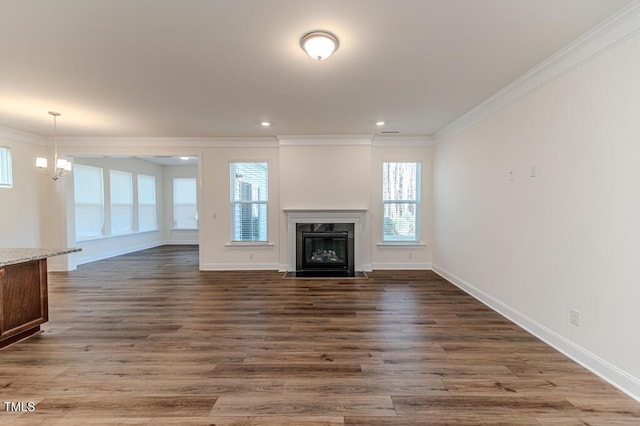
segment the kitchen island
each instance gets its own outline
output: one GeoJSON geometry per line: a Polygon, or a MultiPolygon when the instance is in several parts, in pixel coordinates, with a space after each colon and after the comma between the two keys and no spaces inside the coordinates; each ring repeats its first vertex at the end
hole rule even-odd
{"type": "Polygon", "coordinates": [[[48,320],[47,258],[80,251],[78,248],[53,249],[39,248],[12,248],[4,249],[0,248],[0,349],[31,336],[40,332],[40,325],[48,320]]]}

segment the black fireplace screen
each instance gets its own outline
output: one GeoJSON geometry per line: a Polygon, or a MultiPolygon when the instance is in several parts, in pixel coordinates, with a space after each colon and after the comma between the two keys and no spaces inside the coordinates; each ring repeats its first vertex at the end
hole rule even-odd
{"type": "Polygon", "coordinates": [[[347,242],[348,236],[348,232],[302,232],[303,248],[303,269],[348,269],[348,246],[347,242]]]}

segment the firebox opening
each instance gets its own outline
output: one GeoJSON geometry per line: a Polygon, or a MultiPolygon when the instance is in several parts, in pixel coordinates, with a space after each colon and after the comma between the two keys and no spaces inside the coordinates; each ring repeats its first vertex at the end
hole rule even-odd
{"type": "Polygon", "coordinates": [[[296,228],[296,276],[354,276],[354,223],[297,223],[296,228]]]}
{"type": "Polygon", "coordinates": [[[348,270],[348,264],[347,249],[348,232],[302,232],[302,238],[303,242],[302,247],[303,251],[302,255],[303,261],[302,270],[315,270],[319,269],[334,270],[348,270]]]}

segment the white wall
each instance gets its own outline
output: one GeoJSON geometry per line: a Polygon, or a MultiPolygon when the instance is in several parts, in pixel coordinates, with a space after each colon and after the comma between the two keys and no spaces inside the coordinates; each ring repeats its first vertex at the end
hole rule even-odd
{"type": "Polygon", "coordinates": [[[363,260],[365,264],[371,265],[371,251],[375,249],[380,266],[390,268],[426,268],[431,263],[431,216],[429,212],[431,208],[431,148],[421,145],[415,147],[415,141],[406,147],[400,137],[394,146],[372,147],[371,139],[365,141],[360,137],[323,138],[297,137],[283,139],[280,145],[267,142],[251,143],[232,147],[227,144],[217,147],[203,148],[201,156],[200,227],[200,268],[217,270],[240,269],[277,269],[288,261],[286,217],[282,209],[366,209],[369,215],[373,206],[381,212],[381,177],[373,185],[373,169],[380,176],[383,159],[400,159],[423,162],[423,200],[425,213],[422,218],[423,235],[428,244],[412,247],[379,247],[373,242],[372,235],[379,241],[380,230],[373,231],[370,218],[366,220],[365,227],[363,260]],[[269,165],[269,244],[230,245],[231,236],[230,225],[229,163],[235,161],[266,161],[269,165]]]}
{"type": "Polygon", "coordinates": [[[280,192],[278,174],[279,167],[277,147],[264,143],[264,147],[259,144],[241,148],[227,147],[220,147],[203,149],[201,157],[200,226],[200,268],[207,270],[258,269],[277,269],[278,265],[279,224],[278,220],[280,201],[280,192]],[[268,231],[269,245],[231,245],[231,215],[229,173],[229,163],[238,161],[267,162],[269,169],[268,231]]]}
{"type": "MultiPolygon", "coordinates": [[[[272,139],[239,141],[215,140],[210,143],[200,141],[193,147],[181,140],[117,139],[58,140],[62,154],[75,157],[76,163],[105,167],[107,177],[109,168],[156,176],[159,231],[80,242],[75,241],[73,198],[73,177],[67,177],[54,184],[31,166],[31,158],[25,170],[30,170],[45,188],[31,201],[33,217],[20,216],[28,229],[40,229],[42,236],[33,237],[28,245],[77,246],[83,248],[83,252],[64,257],[52,258],[49,263],[57,270],[73,269],[80,264],[161,244],[200,243],[200,268],[205,269],[276,269],[287,263],[285,218],[281,208],[320,209],[366,209],[363,261],[370,266],[373,260],[379,268],[426,268],[431,262],[430,168],[431,148],[425,145],[405,144],[404,138],[394,138],[393,146],[379,146],[369,138],[356,137],[308,137],[289,139],[280,145],[272,139]],[[380,185],[381,162],[397,160],[421,161],[423,165],[423,192],[422,239],[425,245],[410,247],[378,247],[381,230],[376,218],[381,216],[380,185]],[[269,165],[270,198],[269,213],[269,244],[260,246],[230,245],[229,165],[230,161],[267,161],[269,165]],[[172,231],[172,177],[192,177],[198,174],[200,231],[172,231]],[[177,155],[187,153],[200,156],[200,168],[179,166],[160,166],[141,160],[114,158],[97,159],[88,157],[109,156],[177,155]]],[[[26,245],[28,240],[17,234],[8,246],[26,245]]]]}
{"type": "MultiPolygon", "coordinates": [[[[169,138],[122,138],[74,138],[57,140],[62,153],[79,158],[93,156],[197,155],[199,159],[199,232],[183,231],[171,231],[172,176],[192,176],[195,169],[185,169],[163,166],[164,225],[161,234],[161,242],[167,244],[192,243],[200,241],[200,269],[276,269],[287,263],[285,218],[281,208],[320,209],[366,209],[369,216],[365,224],[365,264],[370,265],[373,251],[379,268],[426,268],[431,261],[431,243],[429,233],[431,223],[429,190],[431,171],[423,167],[423,239],[425,245],[410,248],[402,247],[378,247],[380,229],[373,229],[375,210],[381,208],[379,180],[374,174],[380,173],[383,158],[407,160],[411,158],[429,165],[432,151],[424,137],[417,147],[415,138],[389,138],[384,145],[393,139],[393,146],[379,146],[368,137],[359,136],[299,137],[282,137],[280,142],[272,138],[217,138],[208,140],[185,140],[169,138]],[[229,182],[229,163],[233,161],[267,161],[269,165],[269,245],[231,245],[229,182]]],[[[72,188],[67,188],[64,193],[56,196],[60,204],[72,197],[72,188]]],[[[67,231],[55,241],[63,241],[63,245],[73,245],[73,238],[67,238],[67,231]]],[[[131,247],[141,247],[154,242],[136,241],[131,247]]],[[[61,208],[69,216],[69,206],[61,208]]],[[[86,246],[86,254],[92,249],[86,246]]],[[[118,241],[118,246],[127,245],[118,241]]],[[[67,227],[58,225],[54,229],[67,227]]]]}
{"type": "Polygon", "coordinates": [[[368,209],[371,203],[370,194],[371,172],[371,145],[353,145],[346,139],[342,145],[327,145],[322,142],[311,145],[285,145],[280,147],[279,151],[280,159],[281,203],[282,209],[343,209],[347,208],[356,209],[368,209]]]}
{"type": "Polygon", "coordinates": [[[371,221],[371,244],[373,269],[431,269],[433,248],[432,239],[432,207],[433,147],[421,141],[417,143],[403,144],[402,139],[397,140],[391,139],[385,143],[372,146],[370,191],[372,200],[370,213],[371,221]],[[421,162],[420,207],[420,219],[419,224],[420,240],[419,244],[393,245],[382,244],[382,222],[383,212],[381,199],[382,193],[382,162],[421,162]]]}
{"type": "Polygon", "coordinates": [[[279,174],[281,192],[280,201],[280,269],[290,269],[289,260],[288,233],[287,218],[283,211],[289,209],[300,210],[305,209],[314,210],[362,209],[367,211],[363,225],[363,253],[359,253],[363,265],[371,265],[371,227],[369,217],[371,205],[371,138],[361,138],[355,137],[313,138],[282,138],[279,150],[280,167],[279,174]]]}
{"type": "Polygon", "coordinates": [[[0,188],[0,223],[2,227],[0,234],[0,247],[8,248],[41,247],[45,242],[43,235],[47,217],[43,213],[46,209],[49,192],[54,188],[55,183],[40,172],[35,166],[35,159],[39,156],[45,156],[47,152],[45,146],[32,142],[20,141],[25,138],[9,131],[1,131],[0,136],[0,146],[9,147],[12,155],[13,183],[13,188],[0,188]]]}
{"type": "Polygon", "coordinates": [[[436,248],[434,269],[636,397],[640,398],[640,344],[637,329],[640,319],[637,267],[640,263],[640,119],[640,36],[636,35],[473,126],[454,134],[445,135],[437,140],[434,182],[434,235],[436,248]],[[580,311],[580,327],[570,324],[570,309],[580,311]],[[532,165],[536,168],[536,177],[530,177],[532,165]],[[509,180],[509,170],[514,171],[514,180],[509,180]]]}
{"type": "MultiPolygon", "coordinates": [[[[158,230],[114,236],[110,236],[107,228],[107,236],[97,239],[76,242],[73,191],[73,176],[65,178],[66,189],[67,245],[82,248],[81,252],[70,256],[69,269],[73,269],[78,265],[123,254],[158,246],[163,243],[162,230],[165,215],[164,213],[163,166],[139,159],[127,158],[76,158],[73,164],[80,164],[103,168],[104,194],[106,209],[106,218],[109,217],[109,204],[110,195],[109,176],[110,170],[117,170],[132,173],[133,185],[134,207],[137,206],[137,173],[155,177],[156,185],[156,205],[158,225],[158,230]]],[[[134,212],[134,218],[138,213],[134,212]]],[[[106,220],[107,225],[110,221],[106,220]]]]}

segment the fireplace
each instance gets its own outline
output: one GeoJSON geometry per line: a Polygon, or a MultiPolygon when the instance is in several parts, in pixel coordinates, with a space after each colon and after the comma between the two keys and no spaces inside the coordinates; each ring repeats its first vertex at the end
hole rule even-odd
{"type": "Polygon", "coordinates": [[[366,222],[366,209],[283,209],[287,222],[287,242],[283,258],[288,262],[280,266],[280,271],[286,271],[286,277],[312,277],[316,276],[355,277],[366,277],[364,272],[369,264],[368,252],[364,249],[367,241],[364,231],[366,222]],[[305,244],[303,232],[308,239],[305,244]]]}
{"type": "Polygon", "coordinates": [[[323,270],[328,270],[345,271],[349,269],[348,254],[348,232],[302,232],[302,271],[323,270]]]}
{"type": "Polygon", "coordinates": [[[311,275],[352,275],[354,270],[354,225],[350,223],[298,223],[296,227],[296,272],[311,275]]]}

